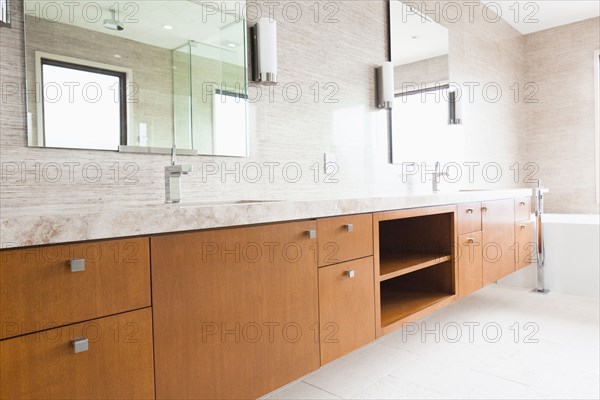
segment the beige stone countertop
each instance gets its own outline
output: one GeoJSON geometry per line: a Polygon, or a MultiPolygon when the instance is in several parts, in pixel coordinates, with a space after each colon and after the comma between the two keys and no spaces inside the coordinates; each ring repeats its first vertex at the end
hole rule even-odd
{"type": "Polygon", "coordinates": [[[189,201],[176,204],[153,203],[147,204],[116,203],[79,205],[63,205],[36,207],[0,208],[0,234],[2,248],[28,246],[154,234],[256,224],[372,212],[414,208],[507,198],[532,196],[532,189],[509,189],[505,190],[479,190],[379,197],[305,199],[294,197],[265,201],[251,199],[232,201],[223,200],[189,201]]]}

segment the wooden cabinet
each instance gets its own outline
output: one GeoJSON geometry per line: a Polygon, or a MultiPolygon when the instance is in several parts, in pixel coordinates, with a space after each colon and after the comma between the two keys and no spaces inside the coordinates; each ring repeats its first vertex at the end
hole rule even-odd
{"type": "Polygon", "coordinates": [[[321,364],[325,364],[349,352],[369,343],[375,339],[375,316],[373,264],[373,257],[368,257],[319,269],[319,297],[321,352],[321,364]]]}
{"type": "Polygon", "coordinates": [[[483,287],[483,264],[482,241],[482,231],[460,235],[458,239],[458,257],[459,291],[460,298],[467,295],[483,287]]]}
{"type": "Polygon", "coordinates": [[[536,245],[532,237],[532,225],[531,221],[527,220],[525,221],[515,222],[514,229],[515,241],[514,256],[515,254],[516,269],[521,269],[531,264],[536,259],[537,255],[536,245]]]}
{"type": "Polygon", "coordinates": [[[464,203],[457,206],[458,234],[460,235],[481,230],[481,202],[475,202],[473,203],[464,203]]]}
{"type": "Polygon", "coordinates": [[[377,338],[402,327],[405,322],[413,321],[448,304],[456,299],[456,253],[454,245],[456,234],[456,206],[435,207],[376,213],[373,218],[375,250],[374,254],[376,331],[377,338]]]}
{"type": "Polygon", "coordinates": [[[325,266],[373,255],[372,214],[362,214],[358,215],[352,215],[319,219],[317,223],[317,227],[319,248],[319,266],[325,266]]]}
{"type": "Polygon", "coordinates": [[[6,340],[0,342],[0,399],[149,399],[154,398],[154,383],[151,310],[148,308],[136,311],[36,333],[6,340]],[[76,353],[73,341],[87,338],[87,351],[84,346],[76,348],[82,352],[76,353]]]}
{"type": "Polygon", "coordinates": [[[515,221],[521,221],[530,220],[531,210],[531,197],[523,197],[514,199],[515,221]]]}
{"type": "Polygon", "coordinates": [[[514,245],[514,199],[507,199],[503,200],[487,201],[482,203],[483,264],[483,284],[494,282],[503,277],[515,271],[515,264],[513,251],[514,245]]]}
{"type": "Polygon", "coordinates": [[[516,269],[524,268],[533,262],[537,256],[536,244],[533,240],[532,235],[531,210],[531,197],[523,197],[514,199],[515,217],[514,234],[515,238],[514,249],[514,257],[516,265],[516,269]]]}
{"type": "Polygon", "coordinates": [[[472,203],[465,203],[457,205],[458,235],[458,276],[459,298],[467,295],[483,287],[483,268],[482,221],[482,206],[481,202],[476,202],[472,203]]]}
{"type": "Polygon", "coordinates": [[[7,249],[0,252],[0,304],[1,338],[6,338],[150,306],[150,277],[149,238],[138,238],[80,243],[17,249],[7,249]],[[72,267],[69,263],[73,260],[79,260],[77,264],[72,267]]]}
{"type": "Polygon", "coordinates": [[[306,233],[316,230],[316,221],[297,222],[159,236],[151,238],[156,386],[157,398],[197,399],[256,398],[296,379],[319,367],[318,291],[316,241],[306,233]]]}

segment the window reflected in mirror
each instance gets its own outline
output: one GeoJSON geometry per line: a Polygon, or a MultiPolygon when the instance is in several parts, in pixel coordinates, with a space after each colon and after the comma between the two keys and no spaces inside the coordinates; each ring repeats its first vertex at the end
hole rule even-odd
{"type": "Polygon", "coordinates": [[[191,154],[248,156],[246,76],[246,23],[242,16],[244,1],[227,2],[227,10],[218,10],[219,3],[201,3],[185,0],[160,0],[133,2],[127,0],[67,2],[63,3],[46,0],[24,0],[29,146],[37,146],[147,152],[169,152],[173,144],[191,154]],[[236,104],[223,103],[221,92],[236,94],[232,98],[236,104]]]}
{"type": "Polygon", "coordinates": [[[395,99],[392,114],[390,138],[391,162],[397,164],[404,163],[433,164],[439,161],[449,161],[462,159],[463,145],[462,129],[458,126],[449,125],[449,97],[448,93],[450,80],[449,65],[449,30],[437,22],[433,18],[413,7],[417,3],[408,1],[390,0],[390,20],[391,60],[394,66],[394,87],[395,99]]]}
{"type": "Polygon", "coordinates": [[[118,150],[119,146],[126,143],[127,127],[126,107],[124,96],[126,73],[56,60],[40,58],[41,71],[41,81],[44,88],[42,95],[39,119],[40,123],[36,132],[44,132],[44,134],[34,138],[40,145],[48,147],[79,148],[92,148],[106,150],[118,150]],[[72,88],[68,93],[62,93],[62,88],[72,88]],[[87,126],[87,130],[82,130],[80,126],[87,126]],[[111,96],[101,95],[110,92],[111,96]]]}

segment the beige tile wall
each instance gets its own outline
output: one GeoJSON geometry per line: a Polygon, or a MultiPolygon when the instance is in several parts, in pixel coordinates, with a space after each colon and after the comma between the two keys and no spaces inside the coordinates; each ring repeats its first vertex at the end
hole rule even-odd
{"type": "Polygon", "coordinates": [[[529,129],[521,137],[523,145],[523,158],[537,163],[539,167],[539,176],[545,186],[549,187],[551,191],[546,197],[546,211],[558,213],[599,213],[599,206],[596,202],[595,149],[594,72],[594,51],[600,50],[600,17],[530,34],[525,36],[528,79],[538,85],[532,99],[538,102],[528,104],[529,129]]]}
{"type": "MultiPolygon", "coordinates": [[[[303,197],[352,196],[406,193],[407,187],[400,178],[400,167],[388,164],[387,113],[374,108],[374,67],[388,58],[387,1],[338,1],[325,10],[323,2],[317,19],[312,2],[298,2],[302,8],[302,17],[296,23],[282,18],[284,1],[275,7],[275,16],[279,22],[279,85],[271,92],[262,86],[262,98],[250,106],[250,159],[204,157],[179,159],[194,164],[195,171],[184,179],[184,197],[188,199],[243,198],[285,198],[299,192],[303,197]],[[337,183],[326,183],[322,173],[322,158],[325,151],[336,152],[338,166],[337,183]],[[214,169],[235,171],[226,175],[212,175],[214,169]],[[262,165],[262,177],[256,184],[256,168],[262,165]],[[323,20],[332,12],[336,12],[329,24],[323,20]],[[298,88],[303,94],[297,99],[298,88]]],[[[26,148],[24,97],[11,95],[15,85],[24,85],[22,18],[16,13],[12,29],[0,28],[0,77],[3,90],[0,125],[0,156],[3,162],[1,201],[3,207],[17,207],[24,204],[34,205],[78,203],[164,201],[163,167],[168,164],[169,157],[91,151],[26,148]],[[63,173],[57,180],[56,169],[63,173]]],[[[467,159],[484,163],[493,161],[503,164],[503,182],[495,185],[478,179],[472,186],[516,186],[507,169],[517,158],[520,134],[525,128],[525,112],[519,103],[513,101],[508,88],[516,82],[525,81],[524,38],[505,22],[490,23],[481,17],[481,6],[473,21],[444,22],[450,29],[450,80],[458,82],[497,82],[503,89],[503,98],[495,103],[484,101],[479,94],[472,103],[464,102],[463,113],[467,159]]],[[[292,17],[296,14],[288,8],[288,15],[292,17]]]]}
{"type": "Polygon", "coordinates": [[[449,79],[448,55],[444,55],[401,65],[394,66],[394,76],[395,82],[394,87],[396,93],[400,92],[416,90],[420,87],[427,86],[431,84],[441,84],[446,83],[449,79]]]}

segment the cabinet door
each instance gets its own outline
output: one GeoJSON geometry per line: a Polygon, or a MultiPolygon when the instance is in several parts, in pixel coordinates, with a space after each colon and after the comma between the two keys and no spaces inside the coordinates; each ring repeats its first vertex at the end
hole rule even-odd
{"type": "Polygon", "coordinates": [[[321,342],[321,363],[325,364],[370,342],[375,339],[375,318],[373,257],[360,259],[319,269],[319,299],[321,342]]]}
{"type": "Polygon", "coordinates": [[[311,239],[306,232],[317,229],[315,220],[289,223],[158,236],[151,238],[156,384],[157,398],[197,399],[256,398],[319,368],[318,297],[316,239],[311,239]]]}
{"type": "Polygon", "coordinates": [[[459,274],[459,291],[460,297],[467,295],[483,287],[483,265],[482,242],[482,233],[480,231],[459,236],[459,258],[458,262],[459,274]]]}
{"type": "Polygon", "coordinates": [[[530,220],[531,210],[531,197],[524,197],[522,198],[518,198],[514,199],[515,215],[515,220],[517,221],[530,220]]]}
{"type": "Polygon", "coordinates": [[[154,383],[151,310],[148,308],[10,339],[0,342],[0,399],[150,399],[154,397],[154,383]],[[75,347],[72,342],[77,339],[87,339],[87,347],[75,347]]]}
{"type": "Polygon", "coordinates": [[[458,204],[457,211],[458,233],[463,234],[472,232],[481,231],[481,202],[476,202],[474,203],[468,203],[458,204]]]}
{"type": "Polygon", "coordinates": [[[506,199],[504,200],[487,201],[482,204],[483,259],[483,278],[484,284],[494,282],[503,277],[515,271],[515,265],[513,249],[514,243],[514,199],[506,199]]]}
{"type": "Polygon", "coordinates": [[[537,256],[536,245],[532,237],[531,221],[515,222],[515,255],[516,269],[520,269],[525,267],[534,262],[537,256]]]}
{"type": "Polygon", "coordinates": [[[68,244],[19,249],[7,249],[0,252],[0,338],[6,338],[66,325],[150,306],[150,284],[149,237],[68,244]],[[70,260],[79,260],[79,268],[71,268],[70,260]]]}
{"type": "Polygon", "coordinates": [[[324,218],[317,221],[318,231],[317,239],[319,244],[319,266],[324,266],[369,256],[373,255],[373,231],[372,214],[361,214],[355,215],[324,218]]]}

